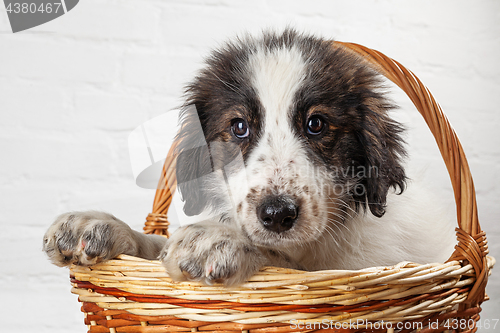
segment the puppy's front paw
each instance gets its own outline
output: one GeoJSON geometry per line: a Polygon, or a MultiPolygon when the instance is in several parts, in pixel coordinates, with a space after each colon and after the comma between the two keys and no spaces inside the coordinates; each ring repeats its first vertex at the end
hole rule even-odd
{"type": "Polygon", "coordinates": [[[121,253],[128,253],[132,254],[137,252],[136,246],[134,241],[130,234],[131,230],[126,224],[109,214],[98,212],[73,212],[60,215],[50,227],[44,236],[43,243],[43,250],[54,264],[58,266],[67,266],[71,264],[86,265],[92,265],[101,261],[111,259],[121,253]]]}
{"type": "Polygon", "coordinates": [[[265,262],[259,250],[254,246],[239,231],[221,223],[199,223],[179,228],[171,237],[160,255],[160,259],[171,277],[175,280],[192,280],[204,282],[205,284],[222,283],[227,286],[236,285],[242,283],[261,268],[265,262]]]}

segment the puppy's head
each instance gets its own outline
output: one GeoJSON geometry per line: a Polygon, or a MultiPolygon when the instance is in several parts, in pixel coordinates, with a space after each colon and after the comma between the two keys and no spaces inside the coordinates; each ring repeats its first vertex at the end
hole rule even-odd
{"type": "Polygon", "coordinates": [[[247,37],[228,44],[213,53],[205,67],[188,87],[186,103],[181,119],[182,129],[178,136],[179,143],[177,166],[178,187],[185,201],[185,212],[191,216],[208,209],[231,216],[253,242],[263,245],[291,246],[299,242],[306,242],[316,238],[327,229],[330,223],[341,223],[348,209],[369,209],[374,216],[381,217],[385,211],[386,196],[390,187],[404,189],[405,175],[400,163],[404,152],[400,135],[403,128],[387,116],[391,106],[381,92],[379,76],[358,57],[327,41],[288,30],[281,34],[268,33],[259,39],[247,37]]]}

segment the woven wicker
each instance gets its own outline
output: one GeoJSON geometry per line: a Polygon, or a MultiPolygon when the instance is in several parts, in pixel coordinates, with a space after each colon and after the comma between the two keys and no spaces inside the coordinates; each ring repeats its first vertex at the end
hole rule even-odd
{"type": "MultiPolygon", "coordinates": [[[[272,267],[263,269],[244,284],[234,289],[226,289],[220,286],[207,286],[193,282],[173,282],[159,262],[122,255],[115,259],[90,267],[71,266],[72,292],[79,295],[89,332],[298,332],[410,332],[420,328],[422,332],[441,332],[447,329],[475,333],[481,304],[486,299],[485,288],[494,259],[488,256],[487,241],[478,221],[474,186],[464,152],[454,131],[431,94],[415,75],[397,62],[378,52],[359,45],[335,42],[347,51],[359,54],[377,70],[405,91],[424,118],[435,138],[450,175],[456,201],[458,225],[456,230],[458,242],[449,260],[443,264],[419,264],[404,262],[392,267],[377,267],[356,271],[340,271],[336,270],[308,272],[272,267]]],[[[144,232],[168,235],[167,211],[172,199],[172,192],[176,185],[173,154],[168,154],[153,205],[153,213],[148,215],[144,232]]]]}

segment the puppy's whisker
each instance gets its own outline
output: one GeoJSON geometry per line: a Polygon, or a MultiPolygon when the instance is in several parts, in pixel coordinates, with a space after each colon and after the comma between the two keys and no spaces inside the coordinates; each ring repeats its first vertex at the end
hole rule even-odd
{"type": "MultiPolygon", "coordinates": [[[[331,226],[331,225],[335,226],[338,230],[340,232],[341,232],[340,227],[340,225],[344,226],[348,232],[351,232],[349,228],[348,228],[342,223],[337,222],[339,221],[333,220],[329,220],[329,222],[333,222],[329,227],[333,229],[331,226]]],[[[343,239],[349,246],[353,246],[352,245],[347,238],[344,237],[343,239]]],[[[338,242],[336,241],[337,246],[339,246],[338,242]]],[[[336,231],[335,234],[337,235],[336,231]]]]}
{"type": "MultiPolygon", "coordinates": [[[[338,236],[336,232],[331,226],[327,225],[325,228],[325,230],[327,233],[335,243],[338,247],[339,245],[337,238],[338,236]],[[332,233],[333,231],[333,235],[332,233]]],[[[325,242],[326,242],[326,239],[322,240],[325,242]]]]}
{"type": "Polygon", "coordinates": [[[340,198],[333,198],[329,197],[332,203],[340,203],[342,207],[344,207],[348,209],[353,213],[356,215],[359,213],[353,209],[349,204],[340,198]],[[338,202],[336,202],[332,201],[334,200],[338,202]]]}
{"type": "Polygon", "coordinates": [[[329,211],[329,212],[326,213],[337,217],[343,221],[345,221],[345,216],[342,215],[334,212],[329,211]]]}
{"type": "Polygon", "coordinates": [[[351,231],[345,224],[346,223],[343,223],[335,219],[329,218],[328,217],[328,222],[333,222],[333,223],[339,230],[340,232],[340,227],[338,226],[341,226],[345,228],[348,232],[352,232],[351,231]]]}
{"type": "MultiPolygon", "coordinates": [[[[327,203],[328,214],[329,213],[333,213],[329,211],[331,210],[335,210],[341,212],[345,214],[350,218],[352,219],[354,218],[352,214],[348,211],[344,209],[340,208],[339,208],[337,204],[329,203],[327,203]]],[[[345,207],[343,206],[341,205],[341,207],[345,207]]],[[[346,218],[344,217],[343,217],[344,219],[346,218]]]]}

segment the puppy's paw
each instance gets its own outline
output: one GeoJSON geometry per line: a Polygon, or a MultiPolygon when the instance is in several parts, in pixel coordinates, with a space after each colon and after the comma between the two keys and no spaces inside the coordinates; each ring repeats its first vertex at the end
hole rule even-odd
{"type": "Polygon", "coordinates": [[[227,286],[237,285],[245,281],[262,267],[264,263],[264,258],[258,249],[236,229],[220,223],[199,223],[179,228],[171,237],[160,255],[160,259],[171,277],[175,280],[181,281],[186,280],[200,281],[206,284],[221,283],[227,286]]]}
{"type": "Polygon", "coordinates": [[[134,239],[131,235],[131,230],[126,224],[109,214],[98,212],[73,212],[60,215],[50,227],[44,236],[43,241],[43,250],[54,264],[58,266],[67,266],[73,264],[83,265],[85,266],[90,265],[113,258],[120,253],[128,253],[132,254],[137,251],[134,239]]]}

